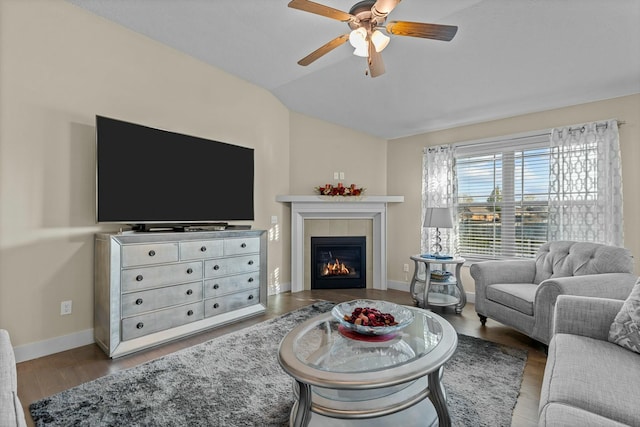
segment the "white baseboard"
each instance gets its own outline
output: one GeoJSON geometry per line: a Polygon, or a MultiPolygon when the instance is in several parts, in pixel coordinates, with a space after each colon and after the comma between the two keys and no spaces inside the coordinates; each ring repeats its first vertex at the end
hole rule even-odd
{"type": "Polygon", "coordinates": [[[391,289],[403,291],[409,291],[410,284],[406,282],[400,281],[396,281],[388,280],[387,283],[387,289],[391,289]]]}
{"type": "Polygon", "coordinates": [[[94,343],[94,336],[93,329],[89,329],[79,332],[29,344],[14,347],[14,351],[16,363],[34,359],[86,345],[94,343]]]}
{"type": "Polygon", "coordinates": [[[289,282],[287,283],[279,283],[276,287],[270,286],[268,289],[268,294],[269,296],[291,291],[291,283],[289,282]]]}

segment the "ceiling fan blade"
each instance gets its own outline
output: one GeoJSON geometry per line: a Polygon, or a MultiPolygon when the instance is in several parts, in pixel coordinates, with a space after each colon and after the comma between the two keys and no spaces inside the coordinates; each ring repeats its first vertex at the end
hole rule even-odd
{"type": "Polygon", "coordinates": [[[355,20],[356,17],[346,12],[307,0],[292,0],[288,5],[288,7],[312,13],[345,22],[355,20]]]}
{"type": "Polygon", "coordinates": [[[368,59],[369,73],[372,78],[379,76],[385,73],[385,68],[382,56],[379,52],[377,52],[372,42],[369,42],[369,46],[368,51],[369,54],[368,59]]]}
{"type": "Polygon", "coordinates": [[[300,60],[298,62],[299,65],[306,66],[310,64],[324,55],[341,45],[345,43],[349,39],[349,34],[344,34],[330,41],[313,52],[300,60]]]}
{"type": "Polygon", "coordinates": [[[374,16],[382,17],[386,17],[397,5],[401,0],[377,0],[375,4],[374,4],[372,8],[372,12],[374,16]]]}
{"type": "Polygon", "coordinates": [[[392,21],[386,25],[386,31],[394,35],[416,37],[438,40],[444,41],[448,41],[452,40],[458,30],[457,26],[434,24],[400,21],[392,21]]]}

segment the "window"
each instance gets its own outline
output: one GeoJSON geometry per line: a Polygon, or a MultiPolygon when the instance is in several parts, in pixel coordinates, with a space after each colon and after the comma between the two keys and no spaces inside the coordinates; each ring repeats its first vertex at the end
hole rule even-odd
{"type": "MultiPolygon", "coordinates": [[[[453,229],[446,233],[443,245],[450,252],[472,259],[489,259],[533,257],[543,242],[555,240],[587,241],[617,246],[624,246],[623,231],[622,180],[618,128],[619,124],[615,119],[602,122],[594,122],[551,130],[459,144],[425,148],[423,159],[423,177],[422,196],[423,218],[427,207],[454,207],[456,222],[453,229]]],[[[422,228],[421,248],[426,251],[432,236],[432,229],[422,228]]]]}
{"type": "Polygon", "coordinates": [[[456,150],[455,172],[457,187],[458,248],[462,256],[473,258],[508,258],[533,256],[540,245],[547,240],[550,150],[548,134],[516,138],[487,145],[460,148],[456,150]]]}

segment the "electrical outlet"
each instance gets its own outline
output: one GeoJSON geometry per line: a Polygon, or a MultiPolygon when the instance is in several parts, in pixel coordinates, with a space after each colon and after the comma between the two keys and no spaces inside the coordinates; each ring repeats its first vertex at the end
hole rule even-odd
{"type": "Polygon", "coordinates": [[[271,217],[271,224],[277,224],[278,222],[278,216],[274,215],[272,216],[271,217]]]}
{"type": "Polygon", "coordinates": [[[339,174],[338,172],[334,172],[333,174],[333,178],[334,180],[338,180],[339,178],[339,174]]]}
{"type": "Polygon", "coordinates": [[[60,315],[68,315],[72,313],[72,300],[66,300],[68,301],[63,301],[61,302],[60,311],[60,315]]]}
{"type": "Polygon", "coordinates": [[[409,272],[409,264],[404,263],[406,264],[403,265],[403,271],[405,272],[409,272]]]}
{"type": "Polygon", "coordinates": [[[340,180],[344,180],[345,178],[345,174],[344,172],[340,172],[339,174],[339,178],[340,180]]]}

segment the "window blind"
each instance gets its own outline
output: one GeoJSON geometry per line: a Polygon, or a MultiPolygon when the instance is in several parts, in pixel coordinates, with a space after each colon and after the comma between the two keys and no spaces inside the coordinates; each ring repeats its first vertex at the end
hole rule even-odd
{"type": "Polygon", "coordinates": [[[533,256],[540,245],[547,240],[550,153],[549,132],[537,132],[498,139],[459,144],[455,149],[455,172],[457,184],[457,218],[459,250],[462,256],[472,259],[493,259],[527,257],[533,256]]]}

